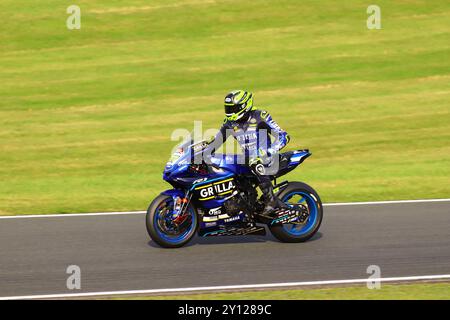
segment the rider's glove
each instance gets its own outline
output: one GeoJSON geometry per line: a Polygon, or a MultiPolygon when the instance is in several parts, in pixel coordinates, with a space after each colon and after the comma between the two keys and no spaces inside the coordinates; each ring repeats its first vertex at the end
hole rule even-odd
{"type": "Polygon", "coordinates": [[[270,156],[274,155],[277,151],[273,148],[268,148],[267,150],[267,154],[270,156]]]}
{"type": "Polygon", "coordinates": [[[266,150],[265,150],[261,148],[260,149],[259,147],[258,152],[259,157],[266,157],[267,155],[267,154],[266,150]]]}
{"type": "Polygon", "coordinates": [[[265,150],[261,148],[258,149],[258,153],[260,157],[265,158],[269,158],[271,157],[278,152],[278,149],[276,149],[271,147],[266,150],[265,150]]]}
{"type": "Polygon", "coordinates": [[[249,160],[249,166],[251,167],[256,165],[262,163],[262,159],[260,157],[256,157],[249,160]]]}
{"type": "Polygon", "coordinates": [[[262,159],[259,157],[255,158],[250,159],[249,164],[250,167],[253,173],[257,175],[264,175],[265,173],[265,167],[264,167],[262,159]]]}

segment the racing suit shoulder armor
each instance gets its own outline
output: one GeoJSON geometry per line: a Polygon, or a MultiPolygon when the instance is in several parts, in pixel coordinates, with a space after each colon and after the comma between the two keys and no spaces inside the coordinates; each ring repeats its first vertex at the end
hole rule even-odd
{"type": "Polygon", "coordinates": [[[256,117],[259,120],[265,121],[269,115],[269,112],[265,110],[261,109],[256,109],[258,110],[252,110],[252,115],[256,117]]]}

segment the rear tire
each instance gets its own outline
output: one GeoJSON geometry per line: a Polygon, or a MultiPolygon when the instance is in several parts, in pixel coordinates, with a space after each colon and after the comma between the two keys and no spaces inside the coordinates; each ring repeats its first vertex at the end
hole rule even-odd
{"type": "Polygon", "coordinates": [[[159,207],[165,202],[170,202],[172,198],[169,196],[164,195],[160,195],[154,199],[150,205],[147,211],[146,218],[146,227],[149,235],[153,241],[162,247],[167,248],[178,248],[183,246],[189,242],[192,238],[197,230],[197,226],[198,222],[196,210],[190,204],[187,210],[191,213],[192,219],[191,226],[178,237],[177,236],[171,237],[167,234],[158,226],[158,222],[160,209],[159,207]]]}
{"type": "Polygon", "coordinates": [[[294,224],[286,224],[270,226],[269,228],[274,237],[283,242],[294,243],[305,242],[315,235],[320,227],[323,217],[323,207],[319,196],[315,190],[307,184],[300,182],[290,182],[287,187],[280,192],[278,196],[282,201],[288,203],[286,201],[295,196],[299,196],[307,204],[310,215],[306,223],[302,226],[294,227],[294,224]]]}

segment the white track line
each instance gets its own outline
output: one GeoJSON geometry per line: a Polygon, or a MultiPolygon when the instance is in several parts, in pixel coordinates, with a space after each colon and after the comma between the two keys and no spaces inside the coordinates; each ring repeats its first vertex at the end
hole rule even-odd
{"type": "Polygon", "coordinates": [[[147,211],[130,211],[128,212],[108,212],[86,213],[80,213],[58,214],[54,214],[32,215],[28,215],[6,216],[0,216],[0,219],[15,219],[36,218],[44,218],[65,217],[69,217],[90,216],[103,216],[124,215],[131,215],[142,214],[146,212],[147,211]]]}
{"type": "Polygon", "coordinates": [[[118,291],[63,294],[30,295],[26,296],[18,296],[0,297],[0,300],[13,300],[36,299],[48,299],[71,298],[80,298],[100,296],[134,295],[151,294],[178,293],[205,292],[209,292],[229,290],[243,290],[279,288],[293,287],[310,286],[333,285],[345,284],[372,283],[376,281],[383,282],[397,282],[412,281],[439,280],[450,279],[450,274],[446,275],[437,275],[417,276],[397,277],[383,278],[359,279],[337,280],[301,282],[277,283],[263,284],[237,285],[221,286],[199,287],[182,288],[162,289],[140,290],[118,291]]]}
{"type": "Polygon", "coordinates": [[[449,202],[450,200],[450,199],[420,199],[416,200],[401,200],[383,201],[361,202],[356,202],[338,203],[334,203],[322,204],[325,206],[342,206],[363,205],[373,205],[392,204],[417,203],[438,202],[449,202]]]}
{"type": "MultiPolygon", "coordinates": [[[[123,215],[129,215],[142,214],[147,212],[145,211],[128,211],[126,212],[107,212],[85,213],[79,213],[57,214],[29,215],[2,216],[0,216],[0,219],[13,219],[36,218],[43,218],[66,217],[93,216],[123,215]]],[[[322,206],[340,206],[375,205],[391,204],[416,203],[439,202],[449,202],[450,198],[446,199],[429,199],[407,200],[378,201],[368,202],[359,202],[337,203],[326,203],[322,206]]]]}

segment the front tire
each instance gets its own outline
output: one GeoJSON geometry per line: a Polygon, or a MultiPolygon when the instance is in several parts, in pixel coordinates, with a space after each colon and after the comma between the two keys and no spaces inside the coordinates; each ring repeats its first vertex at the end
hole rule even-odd
{"type": "Polygon", "coordinates": [[[173,208],[173,198],[165,195],[160,195],[155,198],[148,208],[146,216],[146,225],[148,233],[152,240],[162,247],[167,248],[178,248],[183,246],[191,240],[197,230],[198,220],[196,211],[190,204],[185,211],[190,215],[191,223],[187,228],[177,233],[177,229],[171,230],[166,227],[168,222],[170,223],[172,208],[173,208]]]}
{"type": "Polygon", "coordinates": [[[290,204],[300,203],[306,205],[308,208],[310,215],[305,225],[285,224],[269,226],[271,233],[279,240],[283,242],[294,243],[305,242],[315,235],[321,224],[323,217],[323,207],[319,196],[315,190],[307,184],[300,182],[291,182],[288,186],[279,193],[278,196],[282,201],[289,205],[290,204]]]}

